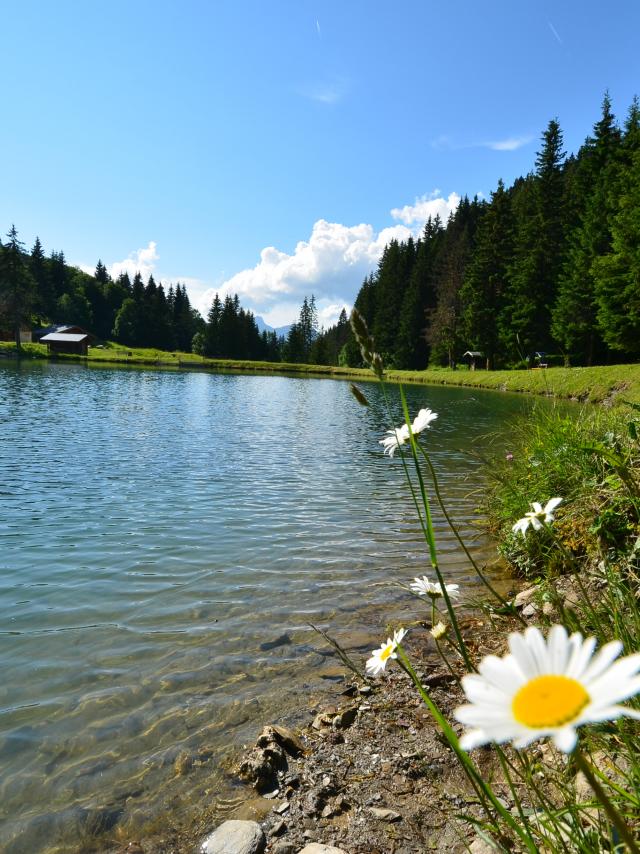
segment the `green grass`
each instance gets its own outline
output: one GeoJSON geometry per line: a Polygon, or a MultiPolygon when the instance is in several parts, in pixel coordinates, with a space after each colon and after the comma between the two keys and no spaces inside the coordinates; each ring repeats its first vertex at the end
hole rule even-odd
{"type": "MultiPolygon", "coordinates": [[[[640,364],[586,367],[506,371],[432,370],[417,371],[389,370],[386,375],[388,381],[415,384],[462,386],[553,396],[595,403],[629,400],[640,403],[640,364]]],[[[65,360],[77,360],[101,363],[150,365],[188,369],[203,369],[225,371],[299,374],[361,380],[372,379],[370,370],[294,363],[275,363],[227,359],[216,360],[203,358],[190,353],[170,352],[152,349],[126,347],[110,342],[103,348],[95,347],[90,348],[88,357],[70,356],[56,357],[65,360]]],[[[25,356],[32,358],[49,358],[45,345],[29,344],[23,345],[25,356]]],[[[0,341],[0,354],[15,355],[15,344],[0,341]]]]}

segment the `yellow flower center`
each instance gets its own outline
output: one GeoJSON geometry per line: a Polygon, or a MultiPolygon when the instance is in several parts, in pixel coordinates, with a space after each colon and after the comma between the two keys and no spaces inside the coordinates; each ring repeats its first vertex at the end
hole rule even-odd
{"type": "Polygon", "coordinates": [[[394,648],[394,644],[388,644],[382,652],[380,657],[382,661],[386,661],[390,657],[393,652],[394,648]]]}
{"type": "Polygon", "coordinates": [[[590,701],[590,697],[581,683],[572,678],[562,675],[550,674],[536,677],[530,680],[517,691],[512,702],[512,709],[514,716],[519,723],[534,729],[543,729],[562,726],[576,719],[579,714],[590,701]]]}

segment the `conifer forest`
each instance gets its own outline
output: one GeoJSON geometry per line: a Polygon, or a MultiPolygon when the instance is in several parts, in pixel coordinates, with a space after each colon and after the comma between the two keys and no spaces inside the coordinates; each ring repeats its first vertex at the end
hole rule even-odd
{"type": "MultiPolygon", "coordinates": [[[[418,238],[388,243],[375,271],[363,281],[354,304],[367,322],[387,366],[417,370],[431,366],[455,366],[468,350],[479,351],[487,368],[527,367],[542,357],[547,364],[591,365],[637,360],[640,355],[640,102],[634,98],[622,123],[613,115],[609,97],[605,94],[600,117],[576,154],[565,153],[560,122],[553,118],[544,131],[532,171],[507,186],[500,180],[488,199],[464,197],[447,222],[429,218],[418,238]]],[[[13,226],[0,246],[0,328],[18,330],[22,324],[68,323],[83,326],[98,338],[136,346],[197,353],[211,357],[361,366],[360,354],[350,330],[345,309],[334,327],[319,330],[314,297],[305,298],[298,319],[285,336],[259,329],[252,312],[244,309],[236,296],[216,297],[205,319],[193,307],[182,283],[167,286],[124,273],[114,280],[99,260],[93,276],[67,264],[63,252],[54,251],[47,257],[39,238],[28,252],[13,226]]]]}

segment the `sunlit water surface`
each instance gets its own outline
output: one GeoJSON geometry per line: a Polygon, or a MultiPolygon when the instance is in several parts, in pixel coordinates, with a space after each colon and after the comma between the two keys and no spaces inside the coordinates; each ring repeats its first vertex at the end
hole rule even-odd
{"type": "MultiPolygon", "coordinates": [[[[307,623],[318,623],[344,642],[362,664],[368,649],[379,644],[387,620],[415,614],[415,601],[387,583],[408,580],[427,569],[424,548],[404,483],[401,462],[383,457],[378,441],[390,424],[377,386],[364,385],[372,407],[359,407],[345,382],[281,377],[102,369],[33,363],[0,365],[0,850],[9,852],[74,851],[94,836],[126,837],[163,814],[186,823],[201,810],[234,802],[233,780],[226,769],[242,743],[252,741],[264,722],[307,720],[312,703],[336,672],[336,664],[307,623]]],[[[407,389],[411,410],[427,405],[441,414],[424,438],[432,452],[448,506],[482,558],[492,551],[471,527],[482,475],[469,450],[483,435],[507,430],[510,419],[532,404],[523,398],[468,390],[416,387],[407,389]]],[[[443,568],[450,579],[466,584],[472,578],[440,517],[436,514],[443,568]]]]}

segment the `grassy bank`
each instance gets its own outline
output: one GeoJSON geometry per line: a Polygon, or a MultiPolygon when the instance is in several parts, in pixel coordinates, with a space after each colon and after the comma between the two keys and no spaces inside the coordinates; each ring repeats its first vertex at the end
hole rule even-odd
{"type": "MultiPolygon", "coordinates": [[[[618,398],[640,403],[640,364],[595,367],[556,368],[514,371],[425,370],[421,371],[388,370],[387,381],[409,384],[444,385],[471,387],[552,396],[595,403],[614,403],[618,398]]],[[[294,363],[275,363],[227,359],[208,359],[189,353],[171,352],[141,348],[128,348],[109,342],[103,348],[91,347],[88,357],[72,356],[57,356],[58,360],[110,364],[120,364],[218,371],[255,372],[333,377],[342,379],[363,380],[372,379],[370,370],[294,363]]],[[[28,344],[23,346],[24,356],[28,358],[45,359],[50,358],[44,345],[28,344]]],[[[0,355],[16,356],[14,343],[0,342],[0,355]]]]}

